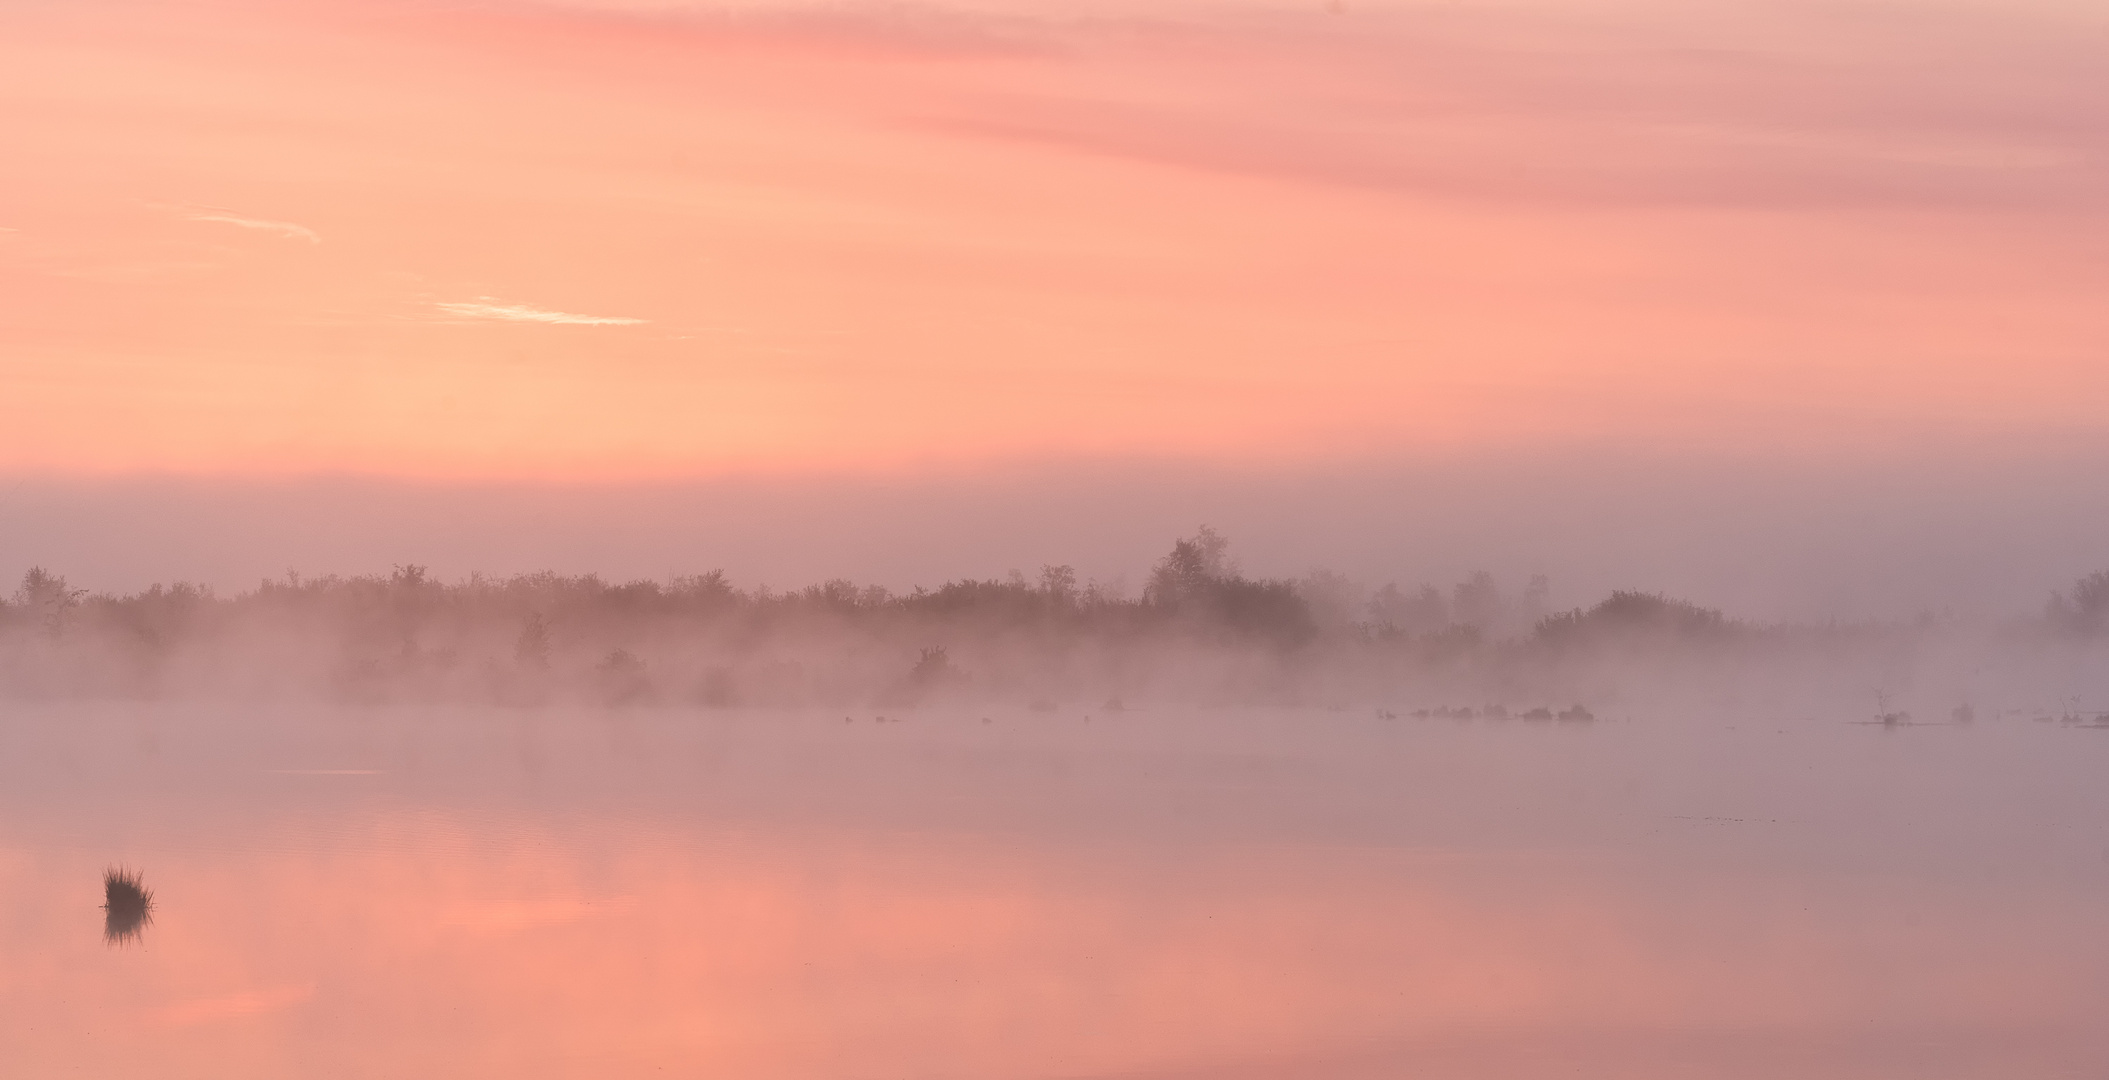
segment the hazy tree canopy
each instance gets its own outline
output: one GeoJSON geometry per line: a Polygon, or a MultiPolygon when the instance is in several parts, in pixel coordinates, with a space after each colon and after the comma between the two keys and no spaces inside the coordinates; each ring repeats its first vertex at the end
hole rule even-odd
{"type": "Polygon", "coordinates": [[[2093,573],[2077,581],[2065,595],[2053,595],[2047,614],[2050,623],[2068,632],[2087,635],[2109,634],[2109,570],[2093,573]]]}
{"type": "Polygon", "coordinates": [[[1452,625],[1449,603],[1441,591],[1426,583],[1411,593],[1404,592],[1394,583],[1387,583],[1369,603],[1369,616],[1380,630],[1414,635],[1437,633],[1452,625]]]}
{"type": "Polygon", "coordinates": [[[1693,639],[1720,637],[1741,628],[1717,610],[1704,608],[1686,601],[1638,591],[1617,591],[1587,611],[1577,610],[1547,617],[1539,622],[1534,636],[1541,641],[1560,642],[1609,637],[1660,636],[1693,639]]]}
{"type": "Polygon", "coordinates": [[[1308,607],[1315,623],[1324,631],[1331,632],[1352,627],[1364,621],[1367,612],[1368,598],[1366,589],[1343,574],[1336,571],[1316,568],[1296,583],[1296,589],[1308,607]]]}
{"type": "Polygon", "coordinates": [[[1194,627],[1268,639],[1285,645],[1308,640],[1317,631],[1310,607],[1294,582],[1273,580],[1248,580],[1238,573],[1228,557],[1228,540],[1204,524],[1194,537],[1175,541],[1173,549],[1154,566],[1145,594],[1145,603],[1194,627]]]}
{"type": "Polygon", "coordinates": [[[524,621],[514,647],[515,662],[527,670],[543,671],[549,668],[550,641],[546,624],[539,612],[530,612],[524,621]]]}
{"type": "Polygon", "coordinates": [[[1077,576],[1074,568],[1067,565],[1048,565],[1042,567],[1040,585],[1040,589],[1043,594],[1059,602],[1068,602],[1072,600],[1077,590],[1077,576]]]}
{"type": "MultiPolygon", "coordinates": [[[[1156,561],[1139,600],[1059,564],[988,580],[964,579],[901,594],[839,578],[787,591],[736,588],[721,570],[654,583],[541,573],[443,583],[412,563],[381,576],[284,576],[227,598],[182,582],[125,596],[89,595],[43,567],[28,571],[0,611],[0,694],[158,694],[182,686],[296,687],[353,701],[440,697],[507,702],[533,701],[561,686],[607,703],[686,701],[716,706],[866,700],[918,701],[938,693],[1015,693],[1037,701],[1075,693],[1138,700],[1175,668],[1186,683],[1241,700],[1280,700],[1414,678],[1491,678],[1585,657],[1640,652],[1684,643],[1805,645],[1928,631],[1932,623],[1897,629],[1755,628],[1715,610],[1650,592],[1618,591],[1591,607],[1523,621],[1544,608],[1549,589],[1542,575],[1507,593],[1490,573],[1475,572],[1451,589],[1389,584],[1371,594],[1342,575],[1317,569],[1298,579],[1255,579],[1239,572],[1223,535],[1203,526],[1156,561]],[[1564,652],[1566,645],[1624,641],[1632,650],[1564,652]]],[[[2014,634],[2096,640],[2109,634],[2109,571],[2055,593],[2043,618],[2012,627],[2014,634]]]]}
{"type": "Polygon", "coordinates": [[[1234,577],[1234,571],[1227,559],[1228,540],[1208,526],[1201,525],[1195,537],[1176,540],[1173,548],[1153,569],[1144,593],[1147,602],[1167,607],[1177,607],[1187,598],[1204,594],[1216,583],[1234,577]]]}
{"type": "Polygon", "coordinates": [[[63,576],[52,574],[40,567],[32,567],[24,575],[14,597],[14,603],[24,609],[27,615],[38,623],[48,636],[57,637],[62,634],[71,615],[86,594],[85,590],[71,588],[63,576]]]}
{"type": "Polygon", "coordinates": [[[1495,630],[1504,620],[1505,610],[1504,596],[1493,576],[1485,571],[1479,571],[1454,587],[1451,604],[1452,618],[1456,623],[1487,631],[1495,630]]]}

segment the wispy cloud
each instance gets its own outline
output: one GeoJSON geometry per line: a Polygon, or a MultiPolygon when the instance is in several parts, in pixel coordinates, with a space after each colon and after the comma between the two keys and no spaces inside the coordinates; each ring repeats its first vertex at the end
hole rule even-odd
{"type": "Polygon", "coordinates": [[[474,302],[445,302],[434,305],[442,311],[457,317],[516,322],[574,325],[640,325],[648,320],[626,317],[598,316],[539,309],[526,305],[501,303],[490,297],[482,297],[474,302]]]}
{"type": "Polygon", "coordinates": [[[312,243],[321,243],[321,237],[313,230],[295,223],[245,217],[226,210],[211,208],[198,208],[185,212],[186,220],[227,224],[242,228],[273,233],[286,239],[303,240],[312,243]]]}
{"type": "Polygon", "coordinates": [[[2103,202],[2105,104],[2090,88],[2109,51],[2062,19],[2015,10],[1996,14],[1849,0],[1833,5],[1744,5],[1679,16],[1670,6],[1582,5],[1554,19],[1556,4],[1444,5],[1358,3],[1347,17],[1257,8],[1193,21],[1162,20],[1145,33],[1079,20],[1061,30],[1065,47],[1042,82],[958,83],[950,101],[921,112],[916,121],[961,134],[1011,139],[1180,167],[1465,199],[1520,199],[1547,203],[1820,208],[1912,205],[2026,210],[2103,202]]]}

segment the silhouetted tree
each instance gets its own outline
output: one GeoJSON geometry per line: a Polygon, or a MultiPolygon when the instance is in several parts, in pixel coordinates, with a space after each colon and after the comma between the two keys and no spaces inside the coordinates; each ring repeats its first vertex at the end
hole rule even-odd
{"type": "Polygon", "coordinates": [[[1176,540],[1172,550],[1154,567],[1143,602],[1161,613],[1179,616],[1190,623],[1274,640],[1284,644],[1305,641],[1316,631],[1309,607],[1292,581],[1252,581],[1238,575],[1228,557],[1228,540],[1205,524],[1194,537],[1176,540]]]}
{"type": "Polygon", "coordinates": [[[55,639],[61,637],[72,614],[86,594],[86,590],[71,588],[63,576],[53,574],[40,567],[32,567],[25,574],[15,594],[15,603],[25,608],[30,617],[37,620],[44,634],[55,639]]]}
{"type": "Polygon", "coordinates": [[[1228,540],[1204,523],[1194,537],[1176,540],[1172,549],[1153,569],[1144,593],[1145,603],[1174,609],[1188,598],[1206,593],[1211,585],[1234,574],[1227,560],[1228,540]]]}
{"type": "Polygon", "coordinates": [[[1074,603],[1077,589],[1077,576],[1073,567],[1066,565],[1044,565],[1041,570],[1040,591],[1052,601],[1059,605],[1066,606],[1074,603]]]}

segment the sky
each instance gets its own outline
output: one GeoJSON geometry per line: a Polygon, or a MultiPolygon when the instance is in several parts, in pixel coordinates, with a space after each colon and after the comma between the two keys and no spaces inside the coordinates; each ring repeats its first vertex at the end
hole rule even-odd
{"type": "MultiPolygon", "coordinates": [[[[2015,593],[2089,568],[2109,401],[2109,13],[2090,3],[1440,1],[835,3],[0,0],[0,489],[0,561],[93,564],[92,584],[220,574],[233,586],[258,567],[363,570],[416,556],[414,537],[498,532],[505,515],[459,522],[470,506],[537,497],[571,532],[541,544],[448,547],[459,565],[744,562],[734,575],[952,576],[914,554],[944,550],[966,575],[1066,544],[1111,567],[1166,539],[1160,513],[1092,523],[1084,508],[1002,552],[929,537],[973,518],[977,537],[1015,535],[1053,488],[1093,477],[1106,502],[1245,521],[1269,571],[1343,560],[1370,574],[1446,573],[1488,549],[1517,572],[1552,564],[1583,581],[1659,579],[1760,604],[1790,572],[1681,571],[1700,553],[1736,570],[1787,541],[1841,583],[1892,565],[1891,608],[2015,593]],[[660,528],[667,541],[599,545],[577,519],[621,491],[721,491],[729,484],[811,507],[738,526],[699,508],[682,531],[635,510],[601,520],[606,536],[660,528]],[[1591,507],[1646,501],[1652,521],[1704,506],[1721,529],[1635,550],[1605,514],[1515,538],[1549,491],[1591,507]],[[180,537],[242,533],[296,488],[309,506],[253,546],[177,558],[180,537]],[[1939,531],[1938,557],[1887,559],[1867,537],[1939,531]],[[1341,543],[1359,504],[1416,497],[1424,515],[1398,510],[1341,543]],[[1951,493],[1937,513],[1881,517],[1894,490],[1951,493]],[[381,503],[424,518],[360,534],[381,503]],[[1501,521],[1430,540],[1426,519],[1501,521]],[[891,507],[872,491],[949,491],[891,507]],[[826,508],[857,490],[862,524],[826,508]]],[[[1805,580],[1786,610],[1819,612],[1831,590],[1805,580]]]]}

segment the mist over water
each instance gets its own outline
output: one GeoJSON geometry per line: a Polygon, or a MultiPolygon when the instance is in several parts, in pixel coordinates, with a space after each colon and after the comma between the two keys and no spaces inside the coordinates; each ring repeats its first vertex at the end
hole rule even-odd
{"type": "Polygon", "coordinates": [[[13,545],[69,555],[25,572],[0,608],[0,891],[15,899],[0,933],[0,1053],[39,1076],[72,1067],[206,1077],[386,1077],[415,1066],[457,1077],[641,1077],[701,1069],[761,1078],[1070,1077],[1897,1078],[2074,1077],[2109,1066],[2098,1016],[2109,955],[2109,579],[2090,558],[2078,473],[1870,489],[1792,490],[1736,476],[1595,496],[1550,469],[1475,483],[1391,474],[1244,483],[1270,513],[1185,518],[1130,544],[1129,535],[1186,511],[1239,505],[1224,474],[1049,478],[997,491],[993,481],[569,490],[358,483],[17,485],[13,545]],[[246,566],[267,545],[360,561],[419,546],[465,560],[458,574],[421,563],[115,588],[100,581],[172,566],[246,566]],[[963,552],[979,572],[766,579],[751,566],[860,565],[906,574],[963,552]],[[702,568],[633,575],[533,568],[626,551],[702,568]],[[1981,604],[1840,615],[1875,596],[1981,596],[1981,604]],[[1784,573],[1817,550],[1842,559],[1824,574],[1784,573]],[[1052,561],[1066,543],[1099,560],[1052,561]]]}

